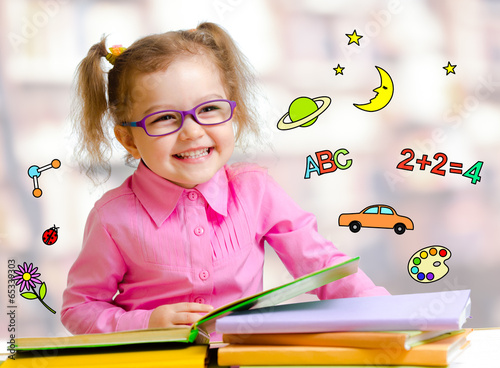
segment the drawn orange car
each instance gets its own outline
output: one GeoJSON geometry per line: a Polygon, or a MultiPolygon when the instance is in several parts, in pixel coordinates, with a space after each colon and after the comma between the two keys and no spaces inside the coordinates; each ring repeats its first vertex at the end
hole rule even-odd
{"type": "Polygon", "coordinates": [[[401,235],[407,230],[414,230],[414,225],[411,219],[407,217],[398,215],[392,207],[385,205],[373,205],[364,209],[358,213],[350,213],[340,214],[338,222],[340,226],[348,226],[351,231],[355,233],[359,231],[361,227],[382,228],[393,228],[396,234],[401,235]]]}

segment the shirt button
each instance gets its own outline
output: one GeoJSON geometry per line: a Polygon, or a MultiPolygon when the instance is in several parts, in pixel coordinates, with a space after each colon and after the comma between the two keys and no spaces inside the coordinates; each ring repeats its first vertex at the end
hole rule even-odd
{"type": "Polygon", "coordinates": [[[195,235],[200,236],[204,234],[204,230],[203,227],[199,226],[200,227],[196,227],[194,230],[195,235]]]}
{"type": "Polygon", "coordinates": [[[188,193],[188,199],[192,200],[190,201],[194,201],[198,198],[198,194],[196,192],[192,191],[188,193]]]}
{"type": "Polygon", "coordinates": [[[206,270],[202,270],[199,274],[199,278],[202,280],[206,280],[208,279],[210,275],[208,271],[206,270]]]}
{"type": "Polygon", "coordinates": [[[201,304],[205,304],[205,299],[201,297],[198,297],[194,299],[194,302],[197,303],[201,304]]]}

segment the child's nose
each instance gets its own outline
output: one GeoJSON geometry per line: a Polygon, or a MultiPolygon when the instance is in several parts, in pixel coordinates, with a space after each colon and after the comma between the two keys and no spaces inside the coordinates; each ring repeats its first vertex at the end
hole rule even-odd
{"type": "Polygon", "coordinates": [[[187,115],[184,119],[183,126],[180,132],[182,138],[185,139],[189,139],[193,140],[198,138],[204,135],[205,132],[203,126],[197,123],[191,115],[187,115]]]}

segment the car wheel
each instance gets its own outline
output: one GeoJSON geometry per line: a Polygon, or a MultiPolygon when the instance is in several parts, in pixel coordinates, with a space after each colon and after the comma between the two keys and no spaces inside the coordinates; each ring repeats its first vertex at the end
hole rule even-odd
{"type": "Polygon", "coordinates": [[[361,229],[361,225],[360,222],[356,221],[354,221],[349,224],[349,228],[353,233],[357,233],[361,229]]]}
{"type": "Polygon", "coordinates": [[[406,226],[403,224],[399,223],[395,225],[394,228],[395,233],[399,235],[403,234],[406,230],[406,226]]]}

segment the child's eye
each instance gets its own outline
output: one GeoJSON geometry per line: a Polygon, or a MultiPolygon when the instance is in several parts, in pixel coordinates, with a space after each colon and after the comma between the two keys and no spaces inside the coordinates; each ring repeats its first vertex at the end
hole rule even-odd
{"type": "Polygon", "coordinates": [[[152,124],[160,122],[176,123],[177,117],[175,114],[167,113],[163,113],[158,115],[153,116],[151,123],[152,124]]]}
{"type": "Polygon", "coordinates": [[[199,113],[209,112],[212,111],[220,109],[219,107],[214,105],[209,105],[211,106],[204,106],[200,109],[199,113]]]}

